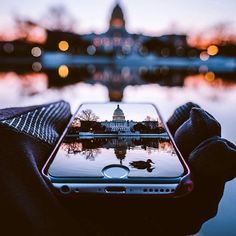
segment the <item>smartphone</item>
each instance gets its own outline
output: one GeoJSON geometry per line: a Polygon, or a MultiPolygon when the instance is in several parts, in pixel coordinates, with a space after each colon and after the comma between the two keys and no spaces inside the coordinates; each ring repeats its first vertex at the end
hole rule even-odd
{"type": "Polygon", "coordinates": [[[84,103],[79,108],[72,118],[49,159],[42,169],[43,174],[59,194],[68,195],[95,194],[149,195],[168,196],[181,196],[187,194],[192,190],[193,186],[190,176],[190,171],[188,167],[176,146],[157,108],[152,104],[147,103],[143,104],[123,103],[84,103]]]}

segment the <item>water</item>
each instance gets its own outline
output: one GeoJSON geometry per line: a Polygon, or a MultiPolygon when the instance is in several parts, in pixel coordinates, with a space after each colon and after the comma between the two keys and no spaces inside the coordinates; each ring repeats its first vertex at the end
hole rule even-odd
{"type": "MultiPolygon", "coordinates": [[[[149,68],[145,67],[135,68],[124,67],[118,68],[108,66],[98,67],[90,65],[85,69],[81,67],[76,70],[70,70],[70,76],[63,78],[58,76],[57,70],[50,70],[39,73],[16,71],[18,72],[0,72],[0,108],[12,106],[23,106],[44,103],[62,99],[68,101],[71,105],[72,111],[75,111],[79,104],[90,101],[102,102],[112,100],[117,101],[122,100],[126,102],[133,102],[146,101],[155,103],[159,108],[165,119],[167,119],[176,107],[188,101],[192,101],[198,104],[215,116],[222,126],[222,136],[234,143],[236,142],[236,127],[235,123],[236,117],[236,75],[232,73],[228,74],[212,74],[200,73],[195,70],[179,71],[171,71],[168,67],[154,68],[149,68]]],[[[235,235],[236,230],[235,219],[236,206],[235,202],[236,196],[236,179],[227,183],[216,216],[204,223],[198,235],[235,235]]]]}
{"type": "Polygon", "coordinates": [[[50,175],[59,177],[63,176],[72,177],[76,176],[83,177],[103,177],[102,173],[103,168],[109,165],[120,164],[129,168],[128,177],[132,178],[133,177],[178,177],[182,175],[184,170],[178,159],[172,146],[169,140],[164,139],[142,138],[138,137],[134,138],[129,137],[116,139],[114,138],[101,138],[81,139],[76,140],[74,139],[70,140],[66,143],[63,143],[49,169],[50,175]],[[141,165],[135,166],[135,163],[142,161],[141,165]],[[147,162],[148,159],[152,161],[149,166],[147,162]]]}

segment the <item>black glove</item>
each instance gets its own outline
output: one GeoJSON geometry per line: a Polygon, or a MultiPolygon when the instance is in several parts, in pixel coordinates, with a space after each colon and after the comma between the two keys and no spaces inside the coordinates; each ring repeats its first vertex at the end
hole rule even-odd
{"type": "Polygon", "coordinates": [[[61,101],[59,102],[37,106],[22,108],[14,108],[4,109],[0,111],[0,180],[1,192],[0,196],[1,222],[1,227],[0,232],[3,236],[6,229],[7,235],[14,235],[15,232],[21,235],[54,235],[55,232],[61,233],[65,232],[64,227],[59,227],[67,223],[63,209],[55,198],[41,174],[41,170],[43,165],[49,156],[57,140],[63,131],[71,116],[69,103],[61,101]]]}

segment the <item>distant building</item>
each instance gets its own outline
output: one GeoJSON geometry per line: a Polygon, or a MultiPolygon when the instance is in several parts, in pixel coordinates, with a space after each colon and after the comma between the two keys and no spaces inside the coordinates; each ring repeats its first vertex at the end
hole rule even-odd
{"type": "MultiPolygon", "coordinates": [[[[88,34],[82,36],[83,39],[92,42],[94,47],[99,51],[114,52],[117,54],[123,54],[140,53],[141,51],[143,42],[147,41],[154,38],[150,36],[146,36],[142,34],[132,34],[126,31],[126,23],[124,14],[122,9],[119,3],[116,3],[110,17],[109,26],[108,30],[106,32],[99,34],[92,33],[88,34]]],[[[162,35],[161,37],[155,37],[164,42],[171,43],[176,46],[182,46],[187,44],[186,35],[162,35]]]]}
{"type": "Polygon", "coordinates": [[[117,132],[127,133],[132,132],[133,126],[138,123],[137,122],[126,120],[125,117],[123,110],[117,104],[117,108],[114,110],[112,118],[112,121],[107,121],[101,122],[101,126],[102,125],[106,127],[106,131],[117,132]]]}

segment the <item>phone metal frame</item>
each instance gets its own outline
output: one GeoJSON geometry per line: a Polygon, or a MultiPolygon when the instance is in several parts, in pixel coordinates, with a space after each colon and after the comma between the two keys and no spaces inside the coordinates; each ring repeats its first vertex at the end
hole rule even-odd
{"type": "Polygon", "coordinates": [[[168,128],[155,104],[151,103],[128,103],[122,102],[119,104],[143,104],[152,105],[156,111],[168,134],[177,155],[182,165],[185,173],[181,176],[173,177],[156,177],[145,179],[143,176],[142,178],[122,179],[107,178],[105,179],[97,177],[95,178],[73,177],[54,177],[48,174],[48,170],[70,126],[78,112],[83,105],[90,104],[106,104],[111,102],[99,103],[89,102],[87,103],[82,103],[77,110],[73,115],[67,125],[51,154],[46,162],[43,167],[41,172],[47,182],[53,186],[53,188],[57,193],[65,195],[97,194],[128,195],[156,195],[166,197],[178,197],[183,196],[187,194],[192,191],[193,187],[193,183],[191,179],[191,173],[189,168],[181,154],[178,149],[168,128]]]}

